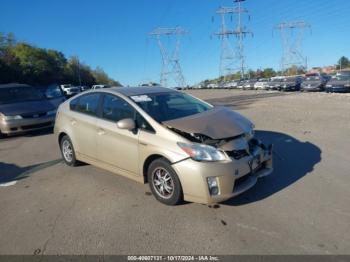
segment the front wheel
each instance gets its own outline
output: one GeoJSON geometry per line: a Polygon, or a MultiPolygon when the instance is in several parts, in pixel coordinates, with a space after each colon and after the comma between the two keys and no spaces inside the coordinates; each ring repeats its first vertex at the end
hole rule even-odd
{"type": "Polygon", "coordinates": [[[181,184],[179,179],[175,171],[171,166],[169,162],[164,159],[158,159],[151,163],[147,173],[149,185],[152,192],[156,199],[162,203],[166,205],[173,206],[180,204],[183,200],[183,194],[181,184]]]}
{"type": "Polygon", "coordinates": [[[77,166],[78,164],[78,162],[76,158],[74,148],[72,143],[69,137],[68,136],[64,136],[61,140],[60,142],[60,146],[61,152],[63,159],[68,166],[77,166]]]}
{"type": "Polygon", "coordinates": [[[1,132],[1,129],[0,131],[0,139],[3,138],[7,137],[6,136],[6,135],[1,132]]]}

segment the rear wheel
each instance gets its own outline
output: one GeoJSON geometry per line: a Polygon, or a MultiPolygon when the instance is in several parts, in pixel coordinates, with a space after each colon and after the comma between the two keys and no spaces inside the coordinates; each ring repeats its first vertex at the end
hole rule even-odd
{"type": "Polygon", "coordinates": [[[183,194],[181,184],[179,179],[175,171],[171,166],[169,162],[164,159],[158,159],[151,163],[148,169],[147,175],[150,188],[153,194],[157,200],[164,204],[171,206],[177,205],[183,201],[183,194]]]}
{"type": "Polygon", "coordinates": [[[67,135],[63,137],[60,142],[60,146],[61,152],[63,159],[68,166],[76,166],[78,165],[78,161],[76,159],[74,148],[72,143],[69,137],[67,135]]]}

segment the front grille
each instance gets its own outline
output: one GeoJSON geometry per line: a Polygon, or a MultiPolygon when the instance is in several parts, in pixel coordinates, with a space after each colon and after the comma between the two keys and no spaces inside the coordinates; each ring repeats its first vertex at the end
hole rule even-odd
{"type": "Polygon", "coordinates": [[[23,119],[33,119],[42,117],[46,116],[47,113],[45,112],[43,113],[36,113],[32,114],[34,113],[28,114],[23,114],[21,115],[23,119]]]}
{"type": "Polygon", "coordinates": [[[246,150],[235,150],[233,151],[228,151],[226,152],[228,156],[234,158],[235,160],[239,160],[250,155],[248,153],[246,150]]]}
{"type": "Polygon", "coordinates": [[[26,130],[35,129],[48,127],[52,126],[52,122],[45,122],[45,123],[30,125],[20,127],[23,129],[21,130],[26,130]]]}

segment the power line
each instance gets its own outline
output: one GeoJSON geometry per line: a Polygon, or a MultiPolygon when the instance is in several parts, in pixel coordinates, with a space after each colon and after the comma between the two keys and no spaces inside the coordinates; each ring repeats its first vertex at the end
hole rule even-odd
{"type": "Polygon", "coordinates": [[[277,25],[274,29],[280,31],[281,39],[282,40],[283,52],[281,62],[281,68],[282,72],[294,66],[297,67],[301,67],[307,70],[308,64],[307,57],[303,55],[303,51],[302,46],[304,36],[304,32],[307,28],[311,30],[311,26],[304,21],[294,21],[290,22],[283,22],[277,25]]]}
{"type": "Polygon", "coordinates": [[[168,88],[169,83],[169,79],[172,78],[178,87],[185,87],[186,84],[185,81],[180,63],[179,56],[180,47],[181,43],[181,37],[189,33],[181,27],[169,28],[162,28],[160,27],[153,30],[149,35],[157,40],[158,45],[161,53],[162,59],[162,68],[161,72],[160,81],[161,85],[168,88]],[[164,44],[162,40],[164,36],[172,37],[176,37],[176,42],[174,50],[170,52],[169,51],[164,44]]]}
{"type": "Polygon", "coordinates": [[[223,77],[225,82],[225,78],[236,71],[240,71],[241,78],[244,78],[246,70],[247,69],[246,64],[244,52],[244,40],[247,35],[253,35],[253,33],[246,28],[243,24],[243,14],[248,14],[248,10],[242,7],[242,3],[246,0],[234,0],[234,7],[220,7],[215,13],[221,16],[221,29],[217,32],[213,34],[217,35],[221,39],[222,43],[221,47],[220,70],[220,76],[223,77]],[[226,19],[228,15],[231,15],[231,20],[233,15],[237,16],[236,17],[236,27],[232,30],[228,28],[226,19]],[[230,40],[231,35],[236,37],[236,49],[232,48],[230,40]]]}

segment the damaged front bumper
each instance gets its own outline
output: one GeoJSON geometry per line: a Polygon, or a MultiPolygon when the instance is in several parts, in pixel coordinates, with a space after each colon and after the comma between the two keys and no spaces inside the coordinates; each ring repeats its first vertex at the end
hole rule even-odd
{"type": "Polygon", "coordinates": [[[259,178],[265,177],[269,175],[273,172],[273,149],[272,145],[267,147],[257,140],[254,140],[250,148],[250,153],[239,159],[232,157],[230,161],[216,162],[197,162],[191,159],[186,160],[172,165],[179,177],[182,185],[185,200],[205,204],[210,204],[222,202],[239,195],[250,189],[257,183],[259,178]],[[207,179],[210,177],[215,177],[218,185],[218,194],[212,195],[209,189],[207,179]]]}

